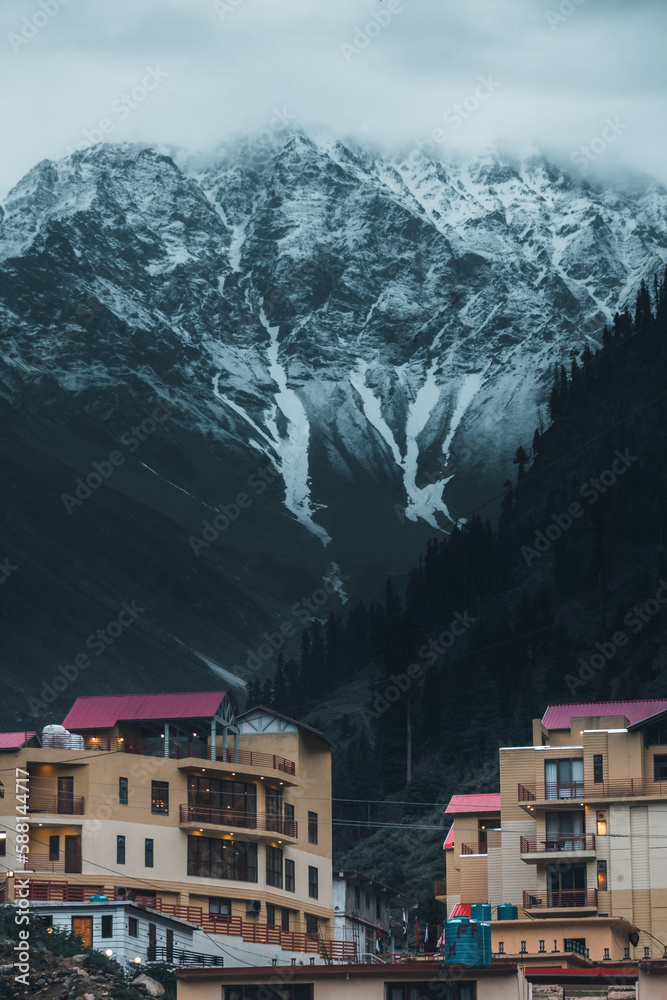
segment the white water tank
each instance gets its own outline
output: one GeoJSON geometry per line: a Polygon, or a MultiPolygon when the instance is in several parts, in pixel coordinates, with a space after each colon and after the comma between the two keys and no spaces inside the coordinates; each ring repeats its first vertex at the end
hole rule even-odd
{"type": "Polygon", "coordinates": [[[61,725],[56,724],[52,724],[44,727],[42,731],[42,748],[79,749],[84,749],[84,741],[83,737],[77,734],[72,734],[61,725]]]}

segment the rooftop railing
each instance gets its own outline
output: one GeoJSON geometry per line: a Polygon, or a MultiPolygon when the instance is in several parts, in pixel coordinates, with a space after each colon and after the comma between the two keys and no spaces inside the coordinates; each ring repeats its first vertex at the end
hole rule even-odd
{"type": "MultiPolygon", "coordinates": [[[[165,748],[165,740],[161,738],[144,739],[127,737],[113,738],[108,736],[98,737],[86,736],[84,740],[85,750],[111,751],[174,759],[185,759],[192,758],[211,761],[209,746],[205,740],[168,740],[165,748]]],[[[226,749],[217,748],[215,762],[250,767],[262,770],[273,770],[294,776],[296,768],[294,762],[279,755],[227,747],[226,749]]]]}
{"type": "Polygon", "coordinates": [[[578,801],[605,798],[629,798],[648,795],[667,795],[667,780],[647,780],[628,778],[606,780],[599,782],[582,781],[568,782],[545,782],[518,784],[518,802],[553,801],[578,801]]]}

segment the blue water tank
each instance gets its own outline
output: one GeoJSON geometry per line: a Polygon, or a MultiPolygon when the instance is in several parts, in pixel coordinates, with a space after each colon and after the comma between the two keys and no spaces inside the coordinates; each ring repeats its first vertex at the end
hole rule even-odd
{"type": "Polygon", "coordinates": [[[445,949],[444,962],[452,964],[460,964],[474,966],[479,963],[478,931],[478,923],[467,917],[456,917],[447,920],[445,928],[445,949]]]}
{"type": "Polygon", "coordinates": [[[491,966],[492,961],[491,924],[492,923],[485,921],[478,921],[477,941],[478,949],[478,964],[491,966]]]}
{"type": "Polygon", "coordinates": [[[95,894],[90,896],[90,902],[108,902],[108,896],[101,894],[95,894]]]}
{"type": "Polygon", "coordinates": [[[471,918],[480,921],[490,921],[492,913],[491,906],[489,903],[476,903],[471,905],[471,918]]]}
{"type": "Polygon", "coordinates": [[[518,910],[516,905],[510,904],[499,904],[497,910],[497,920],[514,920],[518,919],[518,910]]]}

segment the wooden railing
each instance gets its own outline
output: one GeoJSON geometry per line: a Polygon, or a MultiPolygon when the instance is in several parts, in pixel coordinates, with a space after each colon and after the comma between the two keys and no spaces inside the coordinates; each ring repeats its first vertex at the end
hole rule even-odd
{"type": "MultiPolygon", "coordinates": [[[[164,739],[158,738],[147,739],[98,737],[84,737],[85,750],[93,750],[119,752],[175,759],[185,759],[192,758],[210,760],[210,750],[207,742],[202,740],[168,740],[166,747],[164,739]]],[[[279,755],[231,748],[224,749],[217,748],[215,761],[240,766],[248,766],[261,770],[272,770],[291,775],[295,774],[295,763],[279,755]]]]}
{"type": "Polygon", "coordinates": [[[28,803],[28,811],[62,815],[84,815],[85,801],[83,796],[63,795],[46,795],[38,793],[30,793],[28,803]]]}
{"type": "Polygon", "coordinates": [[[667,795],[667,781],[645,780],[628,778],[608,780],[600,782],[581,781],[571,782],[544,782],[525,784],[518,784],[518,802],[551,801],[577,801],[604,798],[630,798],[648,795],[667,795]]]}
{"type": "Polygon", "coordinates": [[[523,906],[524,910],[548,908],[568,908],[597,907],[597,889],[573,889],[569,890],[546,890],[543,895],[537,896],[526,891],[523,892],[523,906]]]}
{"type": "Polygon", "coordinates": [[[57,859],[51,859],[47,852],[41,853],[31,851],[29,855],[29,862],[31,867],[36,871],[42,872],[79,874],[82,870],[82,856],[62,856],[57,859]]]}
{"type": "Polygon", "coordinates": [[[195,952],[189,950],[170,948],[166,946],[149,945],[147,951],[147,962],[167,962],[170,966],[183,967],[224,967],[224,957],[220,955],[212,955],[195,952]]]}
{"type": "Polygon", "coordinates": [[[296,821],[271,814],[228,808],[224,808],[187,803],[180,805],[180,822],[185,824],[189,822],[230,826],[238,828],[276,833],[284,836],[297,838],[298,826],[296,821]]]}
{"type": "Polygon", "coordinates": [[[541,838],[520,836],[520,854],[537,853],[585,851],[594,851],[596,842],[595,834],[560,834],[541,838]]]}
{"type": "Polygon", "coordinates": [[[482,855],[486,856],[488,852],[486,848],[482,849],[482,845],[478,843],[472,844],[461,844],[461,855],[482,855]]]}
{"type": "Polygon", "coordinates": [[[29,899],[58,902],[89,902],[92,895],[106,894],[113,899],[113,892],[109,895],[101,885],[93,886],[71,885],[67,882],[37,881],[30,879],[29,884],[29,899]]]}

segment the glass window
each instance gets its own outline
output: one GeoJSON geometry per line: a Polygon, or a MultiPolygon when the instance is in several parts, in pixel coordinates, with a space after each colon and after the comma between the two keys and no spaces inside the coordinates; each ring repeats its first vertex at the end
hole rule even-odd
{"type": "Polygon", "coordinates": [[[308,889],[309,897],[316,899],[318,898],[318,868],[310,865],[308,868],[308,889]]]}
{"type": "Polygon", "coordinates": [[[317,917],[313,915],[305,914],[306,924],[306,934],[318,934],[318,922],[317,917]]]}
{"type": "Polygon", "coordinates": [[[223,822],[227,825],[244,827],[248,829],[257,828],[257,792],[255,784],[235,780],[214,778],[201,775],[193,775],[188,782],[188,801],[194,819],[197,820],[199,810],[199,819],[223,822]]]}
{"type": "Polygon", "coordinates": [[[6,854],[6,831],[0,831],[0,856],[5,858],[6,854]]]}
{"type": "Polygon", "coordinates": [[[584,775],[583,758],[569,759],[545,760],[545,798],[549,800],[554,799],[567,799],[583,797],[584,792],[584,775]]]}
{"type": "Polygon", "coordinates": [[[467,982],[451,983],[437,982],[418,984],[412,983],[399,983],[385,984],[385,1000],[477,1000],[476,982],[467,982]]]}
{"type": "Polygon", "coordinates": [[[257,844],[241,841],[231,841],[207,837],[188,835],[188,856],[187,875],[257,883],[258,879],[257,860],[257,844]]]}
{"type": "Polygon", "coordinates": [[[598,890],[603,891],[607,890],[607,860],[597,860],[597,880],[598,890]]]}
{"type": "Polygon", "coordinates": [[[154,814],[169,814],[169,783],[164,781],[151,781],[151,812],[154,814]]]}
{"type": "Polygon", "coordinates": [[[49,860],[54,861],[58,861],[60,857],[60,835],[53,835],[49,837],[49,860]]]}
{"type": "Polygon", "coordinates": [[[268,903],[266,905],[266,922],[268,926],[275,926],[276,921],[275,916],[275,905],[268,903]]]}
{"type": "Polygon", "coordinates": [[[606,810],[597,811],[597,835],[601,836],[605,836],[607,833],[607,814],[606,810]]]}
{"type": "Polygon", "coordinates": [[[594,783],[603,783],[603,757],[601,754],[593,755],[594,783]]]}
{"type": "Polygon", "coordinates": [[[154,843],[153,839],[147,838],[145,840],[145,867],[154,867],[154,843]]]}
{"type": "Polygon", "coordinates": [[[283,888],[283,853],[282,849],[270,846],[266,847],[266,884],[278,888],[283,888]]]}
{"type": "Polygon", "coordinates": [[[113,915],[103,915],[101,919],[101,938],[109,938],[113,937],[113,915]]]}
{"type": "Polygon", "coordinates": [[[667,755],[654,755],[654,780],[663,780],[667,779],[667,755]]]}
{"type": "Polygon", "coordinates": [[[318,814],[308,810],[308,842],[314,844],[318,844],[318,814]]]}
{"type": "Polygon", "coordinates": [[[119,804],[124,805],[128,805],[128,790],[129,786],[127,777],[119,777],[119,804]]]}
{"type": "Polygon", "coordinates": [[[138,937],[138,920],[132,917],[128,917],[128,935],[134,937],[138,937]]]}
{"type": "Polygon", "coordinates": [[[286,932],[290,932],[290,910],[283,908],[281,911],[281,927],[282,931],[286,932]]]}
{"type": "Polygon", "coordinates": [[[116,860],[116,864],[125,864],[126,854],[126,839],[124,835],[117,835],[116,860]]]}
{"type": "Polygon", "coordinates": [[[231,899],[218,897],[209,897],[209,914],[231,915],[231,899]]]}
{"type": "Polygon", "coordinates": [[[285,859],[285,891],[295,892],[295,862],[290,859],[285,859]]]}

